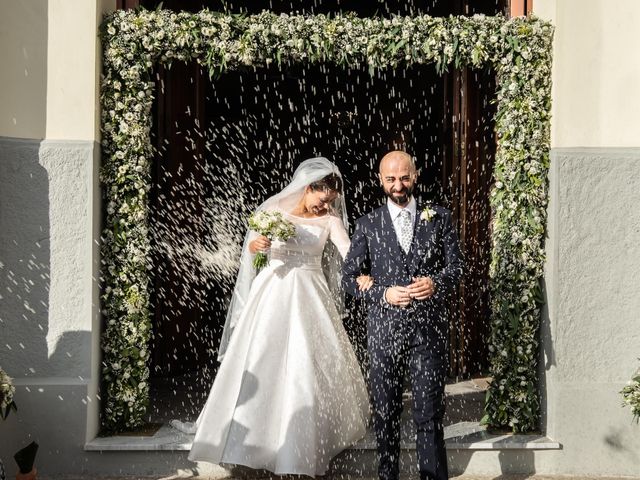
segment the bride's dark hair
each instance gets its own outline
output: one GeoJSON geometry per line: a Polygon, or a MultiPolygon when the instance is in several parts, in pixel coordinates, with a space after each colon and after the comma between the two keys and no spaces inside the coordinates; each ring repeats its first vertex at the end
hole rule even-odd
{"type": "Polygon", "coordinates": [[[309,186],[312,191],[317,191],[321,190],[337,192],[341,192],[342,188],[342,181],[341,177],[336,174],[332,173],[319,180],[312,183],[309,186]]]}

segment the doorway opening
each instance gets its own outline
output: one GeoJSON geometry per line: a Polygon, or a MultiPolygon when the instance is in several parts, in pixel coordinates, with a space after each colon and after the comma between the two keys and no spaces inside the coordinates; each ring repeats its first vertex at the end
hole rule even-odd
{"type": "MultiPolygon", "coordinates": [[[[171,238],[191,239],[187,244],[206,245],[211,230],[212,198],[223,199],[224,192],[242,196],[239,219],[263,200],[281,189],[301,160],[322,154],[335,162],[345,177],[345,191],[351,223],[384,201],[376,177],[378,159],[390,149],[404,149],[413,154],[421,171],[416,196],[442,205],[453,210],[468,268],[457,300],[451,305],[450,375],[453,379],[469,381],[484,374],[488,365],[486,343],[489,316],[488,283],[490,210],[488,200],[495,150],[493,119],[494,73],[490,70],[452,70],[440,76],[432,65],[380,70],[371,75],[365,67],[293,64],[228,71],[213,81],[197,64],[174,63],[171,69],[157,67],[153,137],[157,150],[152,197],[153,224],[160,226],[156,243],[171,238]]],[[[166,249],[157,249],[153,281],[154,335],[152,350],[152,418],[156,421],[171,418],[194,418],[201,409],[216,372],[216,355],[234,275],[203,275],[195,264],[178,269],[175,256],[167,255],[166,249]]],[[[455,2],[436,1],[421,7],[418,2],[366,2],[354,9],[359,16],[401,14],[494,14],[504,11],[504,2],[485,2],[482,8],[463,0],[455,2]]],[[[360,359],[366,364],[364,318],[361,309],[354,304],[345,325],[360,359]]],[[[275,12],[324,13],[343,11],[339,2],[318,2],[303,11],[286,2],[271,2],[275,12]]],[[[223,9],[216,1],[193,2],[188,10],[223,9]]],[[[256,14],[247,2],[229,2],[225,9],[256,14]]],[[[162,7],[180,9],[179,2],[165,1],[162,7]]],[[[157,1],[141,2],[144,7],[155,8],[157,1]]],[[[231,232],[230,238],[238,240],[238,232],[231,232]]]]}

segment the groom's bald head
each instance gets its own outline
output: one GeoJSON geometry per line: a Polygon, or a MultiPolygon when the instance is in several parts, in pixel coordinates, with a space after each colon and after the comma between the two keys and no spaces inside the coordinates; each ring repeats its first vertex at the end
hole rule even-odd
{"type": "Polygon", "coordinates": [[[379,169],[379,174],[381,183],[386,195],[396,204],[403,207],[409,203],[417,177],[417,172],[413,159],[408,153],[401,151],[391,151],[381,158],[379,169]]]}
{"type": "Polygon", "coordinates": [[[416,171],[415,163],[412,156],[403,151],[395,150],[396,151],[391,151],[384,155],[380,161],[379,167],[379,171],[382,176],[383,171],[385,171],[399,167],[409,168],[414,175],[416,171]]]}

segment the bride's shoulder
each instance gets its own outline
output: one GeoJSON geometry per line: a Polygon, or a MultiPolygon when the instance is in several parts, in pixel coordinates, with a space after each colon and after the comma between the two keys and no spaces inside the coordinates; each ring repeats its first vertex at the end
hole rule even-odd
{"type": "Polygon", "coordinates": [[[344,228],[344,223],[342,218],[337,215],[333,213],[331,213],[326,216],[327,221],[327,225],[331,227],[340,227],[344,228]]]}

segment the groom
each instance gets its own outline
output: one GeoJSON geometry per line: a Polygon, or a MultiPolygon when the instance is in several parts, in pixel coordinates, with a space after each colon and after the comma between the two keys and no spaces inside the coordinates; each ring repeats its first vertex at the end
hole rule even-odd
{"type": "Polygon", "coordinates": [[[343,286],[350,294],[364,299],[368,307],[367,328],[370,363],[370,387],[374,411],[374,425],[378,447],[380,480],[397,480],[399,475],[400,421],[402,410],[403,379],[407,368],[410,374],[413,402],[413,416],[417,431],[417,452],[421,479],[448,479],[447,463],[442,421],[445,409],[444,395],[448,350],[447,300],[454,292],[463,271],[463,263],[450,211],[438,206],[417,205],[412,193],[418,177],[413,158],[405,152],[393,151],[382,157],[379,168],[380,181],[387,197],[386,204],[358,220],[343,269],[343,286]],[[362,273],[370,273],[375,284],[367,291],[359,291],[355,279],[362,273]]]}

